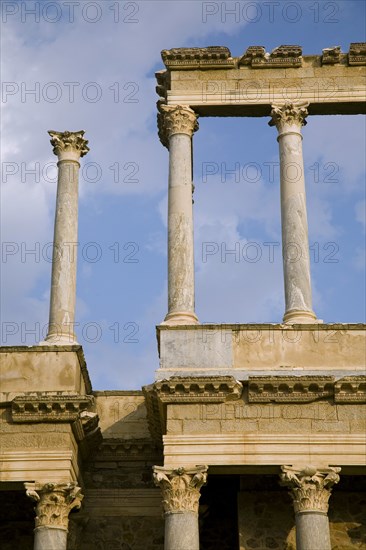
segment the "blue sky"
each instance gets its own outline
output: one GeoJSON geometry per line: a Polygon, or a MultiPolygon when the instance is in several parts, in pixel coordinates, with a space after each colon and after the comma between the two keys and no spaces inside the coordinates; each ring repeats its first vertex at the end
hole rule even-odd
{"type": "MultiPolygon", "coordinates": [[[[365,41],[365,5],[364,1],[232,2],[167,1],[105,2],[80,1],[69,4],[62,2],[2,2],[2,78],[11,92],[2,97],[2,241],[12,245],[13,254],[2,254],[2,341],[4,345],[35,344],[48,321],[50,270],[48,243],[52,241],[56,186],[53,153],[46,130],[85,130],[91,151],[82,161],[79,207],[79,245],[77,303],[78,341],[83,345],[94,389],[133,389],[152,381],[158,364],[155,328],[163,319],[167,309],[166,228],[168,152],[159,142],[156,127],[155,71],[164,68],[159,51],[173,47],[227,45],[233,56],[239,56],[251,45],[264,45],[268,51],[281,44],[301,44],[304,55],[320,54],[324,47],[340,45],[346,53],[351,42],[365,41]]],[[[269,128],[266,119],[200,118],[200,129],[194,136],[196,311],[201,322],[281,322],[284,311],[280,233],[279,183],[278,169],[271,179],[268,163],[279,162],[275,128],[269,128]],[[206,163],[218,163],[219,173],[205,177],[206,163]],[[239,167],[240,174],[222,177],[221,165],[229,170],[239,167]],[[220,254],[236,247],[241,251],[240,262],[231,254],[220,254]],[[256,246],[262,252],[258,262],[249,261],[256,246]],[[207,243],[216,243],[218,252],[207,256],[207,243]],[[273,262],[264,243],[273,243],[273,262]]],[[[365,322],[365,122],[363,116],[312,116],[303,130],[314,308],[318,316],[326,322],[365,322]]]]}

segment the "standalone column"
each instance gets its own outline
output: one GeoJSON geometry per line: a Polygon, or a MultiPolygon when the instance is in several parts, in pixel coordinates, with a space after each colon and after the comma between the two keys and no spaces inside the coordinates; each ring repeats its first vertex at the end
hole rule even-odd
{"type": "Polygon", "coordinates": [[[317,318],[312,309],[312,299],[306,203],[305,185],[301,127],[306,124],[305,118],[308,113],[307,104],[286,104],[282,106],[273,106],[271,114],[272,118],[269,124],[277,127],[280,153],[281,216],[282,220],[282,238],[286,311],[284,317],[284,322],[293,323],[312,323],[317,318]]]}
{"type": "Polygon", "coordinates": [[[199,550],[199,535],[198,512],[200,493],[200,488],[206,483],[208,466],[198,466],[194,468],[188,469],[181,468],[177,469],[167,469],[163,467],[154,466],[154,478],[155,484],[161,487],[163,495],[163,504],[165,515],[165,539],[164,550],[199,550]]]}
{"type": "Polygon", "coordinates": [[[342,468],[329,468],[319,469],[309,466],[302,469],[297,469],[282,465],[281,484],[289,487],[294,506],[296,521],[296,550],[331,550],[328,515],[328,502],[333,485],[339,481],[339,477],[338,473],[342,468]]]}
{"type": "Polygon", "coordinates": [[[165,323],[173,325],[180,324],[197,324],[198,320],[195,312],[194,289],[194,254],[192,193],[193,189],[192,176],[192,135],[198,128],[197,117],[193,110],[188,107],[161,105],[159,117],[160,137],[163,144],[169,148],[169,182],[168,205],[168,313],[165,318],[165,323]]]}
{"type": "Polygon", "coordinates": [[[75,483],[61,484],[48,483],[44,485],[33,483],[25,483],[26,493],[29,497],[37,503],[36,508],[36,512],[34,536],[34,550],[67,550],[68,517],[71,510],[80,508],[83,497],[81,490],[75,483]]]}
{"type": "Polygon", "coordinates": [[[88,141],[83,138],[84,131],[74,132],[60,132],[50,131],[51,143],[54,147],[53,152],[58,158],[58,178],[54,235],[52,272],[49,327],[46,339],[47,343],[64,344],[76,343],[76,337],[74,331],[76,293],[77,245],[78,225],[78,192],[79,158],[87,154],[89,150],[87,146],[88,141]]]}

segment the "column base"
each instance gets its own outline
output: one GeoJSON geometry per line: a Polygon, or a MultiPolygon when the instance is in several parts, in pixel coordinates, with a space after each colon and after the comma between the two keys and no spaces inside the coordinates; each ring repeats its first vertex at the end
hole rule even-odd
{"type": "Polygon", "coordinates": [[[41,346],[52,345],[52,346],[57,345],[63,346],[68,345],[79,345],[79,343],[78,343],[75,335],[65,334],[49,334],[51,335],[47,335],[46,339],[43,341],[39,342],[40,347],[41,346]]]}
{"type": "Polygon", "coordinates": [[[164,320],[161,324],[164,325],[188,325],[192,324],[196,325],[200,323],[199,322],[197,317],[194,312],[182,312],[176,311],[178,312],[172,312],[167,314],[164,320]]]}
{"type": "Polygon", "coordinates": [[[282,321],[286,324],[304,324],[321,323],[324,321],[317,319],[317,318],[314,312],[310,311],[302,310],[288,310],[285,314],[282,321]]]}

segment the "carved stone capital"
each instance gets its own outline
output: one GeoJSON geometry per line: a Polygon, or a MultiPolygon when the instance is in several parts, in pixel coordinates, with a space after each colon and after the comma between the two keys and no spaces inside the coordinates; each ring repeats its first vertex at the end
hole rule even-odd
{"type": "Polygon", "coordinates": [[[43,484],[33,483],[25,483],[26,495],[37,503],[35,508],[36,512],[35,527],[50,527],[60,529],[67,530],[68,526],[68,517],[71,510],[80,508],[83,497],[80,486],[79,488],[75,482],[71,483],[62,483],[58,484],[52,483],[43,484]]]}
{"type": "Polygon", "coordinates": [[[197,120],[198,116],[191,108],[185,106],[175,105],[160,105],[159,109],[160,111],[158,115],[158,122],[159,138],[164,146],[168,147],[170,137],[175,134],[185,134],[192,138],[193,133],[198,130],[199,125],[197,120]]]}
{"type": "Polygon", "coordinates": [[[313,512],[327,514],[328,510],[328,502],[333,485],[339,482],[340,478],[338,474],[342,468],[336,467],[332,467],[321,469],[311,466],[307,466],[302,469],[298,469],[287,466],[282,466],[281,483],[281,485],[289,487],[289,492],[293,500],[294,508],[296,514],[313,512]]]}
{"type": "Polygon", "coordinates": [[[271,116],[269,123],[270,126],[276,126],[280,134],[289,127],[297,127],[299,131],[302,126],[306,125],[306,117],[308,116],[308,112],[307,108],[309,104],[307,101],[302,103],[286,103],[283,105],[272,105],[271,116]]]}
{"type": "Polygon", "coordinates": [[[198,513],[198,509],[201,487],[207,482],[207,472],[208,466],[197,466],[194,468],[184,469],[186,468],[171,469],[155,466],[153,472],[154,483],[161,488],[163,495],[163,505],[165,513],[174,513],[191,512],[198,513]]]}
{"type": "Polygon", "coordinates": [[[53,151],[55,155],[59,157],[64,153],[72,153],[78,157],[83,157],[88,153],[89,149],[88,145],[88,141],[83,138],[85,131],[70,132],[70,131],[61,132],[53,131],[47,131],[51,137],[50,143],[53,147],[53,151]]]}

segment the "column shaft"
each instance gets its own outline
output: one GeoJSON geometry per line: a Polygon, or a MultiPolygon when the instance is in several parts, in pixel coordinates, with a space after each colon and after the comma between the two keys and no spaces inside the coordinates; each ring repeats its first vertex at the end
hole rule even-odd
{"type": "Polygon", "coordinates": [[[281,216],[282,224],[282,236],[285,300],[285,309],[284,322],[295,323],[313,323],[316,317],[312,309],[312,300],[309,251],[305,185],[301,127],[305,122],[307,111],[304,105],[287,104],[280,107],[273,106],[271,125],[277,125],[280,157],[281,216]]]}
{"type": "Polygon", "coordinates": [[[82,138],[84,131],[79,132],[49,132],[52,138],[51,142],[54,147],[54,152],[58,157],[58,177],[54,237],[51,288],[49,328],[46,342],[60,344],[69,344],[76,343],[76,337],[74,333],[76,294],[77,243],[78,227],[78,196],[79,158],[88,152],[87,141],[82,138]]]}
{"type": "Polygon", "coordinates": [[[337,467],[327,468],[318,468],[311,466],[300,468],[286,466],[282,466],[281,484],[290,488],[290,495],[293,500],[296,522],[296,546],[297,550],[331,550],[329,523],[327,514],[328,510],[328,503],[333,485],[339,481],[339,473],[341,469],[337,467]]]}
{"type": "Polygon", "coordinates": [[[44,527],[40,527],[35,529],[34,544],[34,550],[67,550],[67,530],[52,528],[44,527]]]}
{"type": "Polygon", "coordinates": [[[328,516],[325,514],[318,514],[315,512],[310,512],[308,513],[300,513],[296,514],[296,546],[297,550],[331,550],[330,534],[328,516]]]}
{"type": "Polygon", "coordinates": [[[193,185],[192,180],[192,136],[197,127],[196,115],[189,107],[172,106],[161,106],[160,123],[164,137],[164,144],[169,147],[169,177],[168,200],[168,312],[165,319],[166,324],[190,324],[199,322],[195,313],[194,262],[193,217],[192,196],[193,185]]]}

